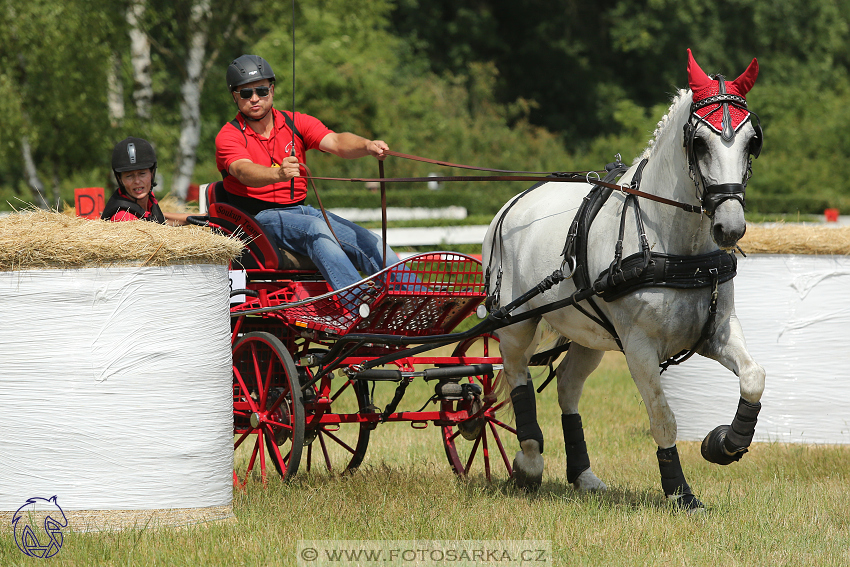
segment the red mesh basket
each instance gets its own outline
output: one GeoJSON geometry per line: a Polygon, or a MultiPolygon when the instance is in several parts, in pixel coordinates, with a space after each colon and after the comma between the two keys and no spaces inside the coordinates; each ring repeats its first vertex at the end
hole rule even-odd
{"type": "Polygon", "coordinates": [[[415,255],[352,286],[335,292],[321,293],[328,290],[326,282],[316,282],[312,289],[308,286],[285,287],[233,308],[233,312],[249,311],[263,307],[281,306],[307,299],[303,302],[275,312],[275,316],[294,326],[345,335],[350,332],[418,336],[448,333],[475,309],[485,297],[481,263],[477,259],[458,253],[435,252],[415,255]],[[319,295],[313,300],[309,300],[310,295],[319,295]]]}

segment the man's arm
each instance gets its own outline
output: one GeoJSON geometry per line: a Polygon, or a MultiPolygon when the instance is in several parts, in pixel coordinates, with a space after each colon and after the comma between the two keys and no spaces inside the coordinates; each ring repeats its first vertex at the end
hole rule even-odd
{"type": "Polygon", "coordinates": [[[320,143],[319,148],[322,151],[331,153],[339,157],[350,159],[358,158],[371,155],[381,160],[385,159],[385,151],[389,150],[388,144],[381,140],[369,140],[358,135],[348,132],[332,133],[326,135],[320,143]]]}
{"type": "Polygon", "coordinates": [[[166,220],[166,224],[170,226],[182,226],[188,224],[187,217],[192,215],[195,213],[175,213],[167,212],[163,211],[163,215],[166,220]]]}
{"type": "Polygon", "coordinates": [[[257,164],[248,159],[242,159],[234,161],[228,168],[228,173],[240,181],[240,183],[249,187],[262,187],[276,183],[287,181],[299,175],[299,169],[297,157],[289,156],[284,158],[282,166],[278,167],[268,167],[257,164]]]}

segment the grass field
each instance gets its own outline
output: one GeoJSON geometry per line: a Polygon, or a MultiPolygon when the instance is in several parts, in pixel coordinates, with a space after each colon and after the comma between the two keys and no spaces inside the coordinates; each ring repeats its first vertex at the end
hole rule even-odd
{"type": "MultiPolygon", "coordinates": [[[[448,467],[436,427],[418,431],[403,423],[387,424],[375,430],[362,470],[352,475],[300,474],[290,483],[272,482],[265,490],[259,481],[233,493],[236,521],[181,529],[134,530],[112,533],[66,533],[62,550],[48,561],[23,557],[8,528],[0,536],[0,565],[141,565],[296,565],[297,540],[415,540],[551,540],[553,565],[778,566],[850,565],[850,448],[755,444],[741,462],[723,468],[701,460],[698,442],[678,444],[687,480],[708,508],[701,516],[674,512],[662,497],[654,442],[649,433],[644,409],[620,354],[609,354],[587,384],[581,407],[594,471],[610,486],[605,494],[577,494],[566,484],[563,443],[554,386],[538,397],[538,411],[546,440],[544,481],[539,493],[527,494],[500,480],[489,485],[478,472],[465,481],[455,477],[448,467]]],[[[417,380],[402,403],[402,409],[418,409],[430,395],[430,387],[417,380]]],[[[377,396],[378,406],[388,402],[390,391],[377,396]]],[[[517,450],[516,440],[507,440],[510,456],[517,450]]]]}

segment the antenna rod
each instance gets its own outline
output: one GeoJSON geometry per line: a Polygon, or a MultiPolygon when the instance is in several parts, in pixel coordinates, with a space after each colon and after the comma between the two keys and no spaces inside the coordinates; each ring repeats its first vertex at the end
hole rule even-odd
{"type": "MultiPolygon", "coordinates": [[[[292,131],[291,156],[296,156],[295,147],[295,0],[292,0],[292,18],[291,22],[292,30],[292,104],[291,108],[292,116],[292,131]]],[[[294,177],[290,183],[290,192],[291,198],[294,198],[294,177]]]]}

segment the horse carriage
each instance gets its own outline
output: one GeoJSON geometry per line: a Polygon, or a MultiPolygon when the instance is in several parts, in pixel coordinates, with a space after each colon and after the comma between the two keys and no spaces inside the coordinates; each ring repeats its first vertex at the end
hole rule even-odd
{"type": "Polygon", "coordinates": [[[622,351],[648,412],[665,496],[686,511],[703,507],[685,481],[676,447],[676,423],[661,386],[660,372],[696,353],[716,360],[739,376],[741,398],[733,421],[710,432],[702,443],[702,456],[722,466],[740,460],[752,441],[764,385],[765,372],[749,355],[734,307],[735,246],[746,230],[743,211],[745,188],[764,137],[756,115],[747,108],[745,97],[759,73],[756,60],[734,81],[704,74],[689,53],[688,76],[691,89],[679,91],[643,156],[631,166],[611,163],[605,178],[573,173],[511,178],[541,181],[506,204],[491,224],[483,246],[483,264],[468,256],[451,252],[417,254],[348,288],[332,291],[309,264],[278,249],[251,217],[227,202],[219,183],[208,186],[209,225],[244,239],[248,246],[239,262],[246,271],[245,300],[232,307],[233,390],[235,446],[252,445],[245,478],[258,466],[264,480],[270,464],[286,479],[300,467],[322,466],[334,471],[352,470],[362,462],[372,429],[384,422],[408,421],[413,426],[438,425],[450,467],[461,476],[478,466],[488,477],[499,466],[521,486],[536,487],[543,477],[543,441],[528,366],[549,365],[565,351],[566,355],[555,371],[567,459],[567,481],[580,490],[604,490],[605,484],[592,472],[578,408],[584,382],[607,350],[622,351]],[[434,394],[419,411],[396,411],[409,383],[418,376],[434,383],[434,394]],[[495,395],[498,375],[517,416],[514,428],[499,419],[496,412],[506,403],[495,395]],[[561,336],[555,347],[534,355],[542,320],[561,336]],[[372,397],[374,382],[396,382],[395,395],[382,409],[372,397]],[[483,321],[465,332],[450,332],[474,311],[483,321]],[[512,462],[507,455],[505,433],[518,439],[521,449],[512,462]],[[449,356],[420,356],[438,346],[456,345],[449,356]],[[564,182],[581,184],[577,190],[564,190],[564,182]]]}
{"type": "Polygon", "coordinates": [[[413,427],[438,426],[450,467],[458,474],[466,474],[478,460],[482,471],[491,478],[491,450],[510,476],[510,463],[500,433],[516,431],[496,418],[497,403],[493,391],[495,373],[501,368],[501,358],[490,349],[490,336],[471,336],[459,342],[448,356],[409,356],[404,346],[412,341],[450,344],[454,337],[444,337],[462,321],[477,310],[485,296],[480,260],[450,251],[418,254],[344,289],[333,291],[309,259],[275,247],[271,236],[249,215],[229,202],[220,182],[207,185],[208,224],[218,231],[240,237],[247,246],[234,267],[245,271],[245,287],[231,292],[241,300],[231,304],[234,385],[233,394],[235,448],[248,443],[251,456],[246,470],[233,479],[243,484],[256,468],[265,481],[272,466],[285,480],[292,477],[300,467],[322,467],[335,472],[351,471],[362,463],[372,430],[384,422],[409,422],[413,427]],[[434,384],[434,394],[420,411],[396,411],[410,382],[419,377],[434,384]],[[395,395],[378,408],[373,397],[375,382],[396,382],[395,395]],[[391,368],[361,370],[363,363],[388,358],[391,368]],[[469,350],[474,343],[481,352],[473,356],[469,350]]]}

